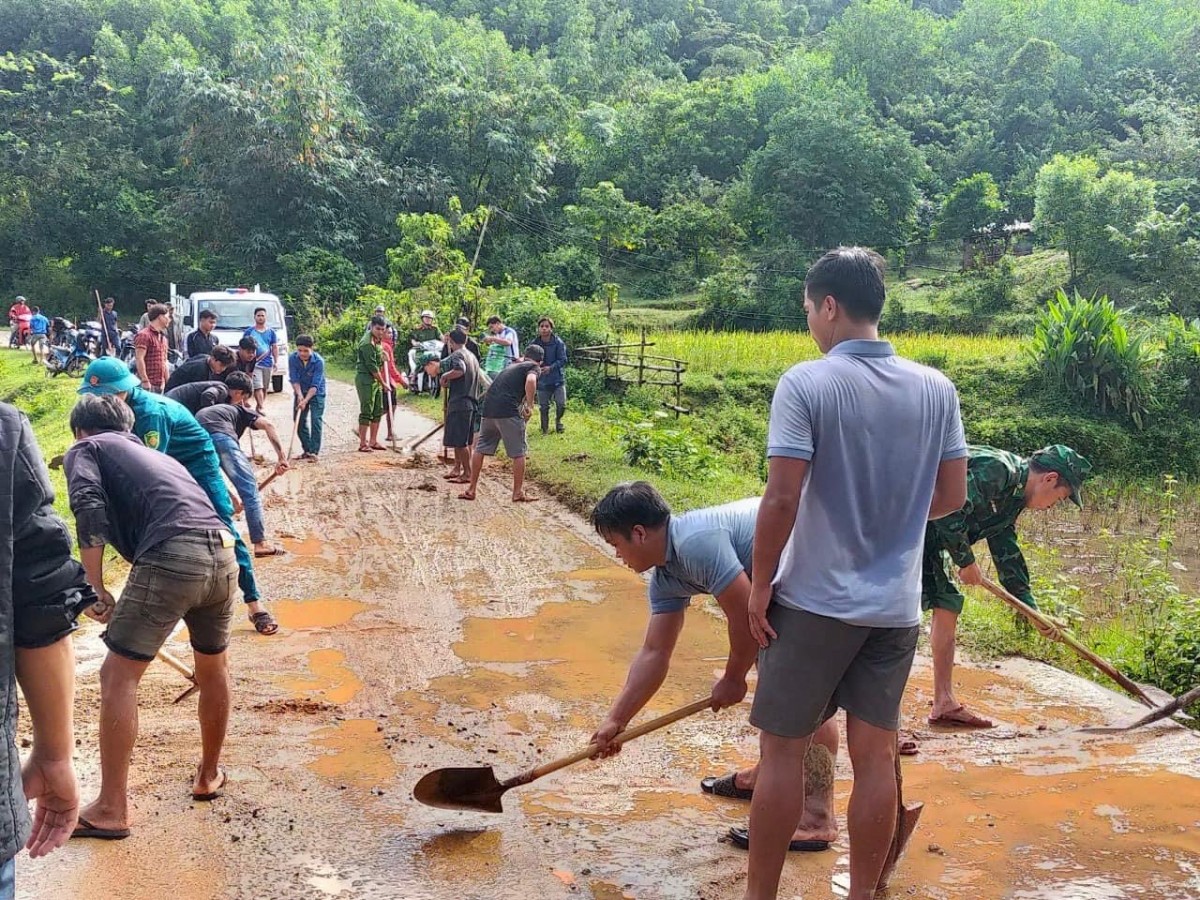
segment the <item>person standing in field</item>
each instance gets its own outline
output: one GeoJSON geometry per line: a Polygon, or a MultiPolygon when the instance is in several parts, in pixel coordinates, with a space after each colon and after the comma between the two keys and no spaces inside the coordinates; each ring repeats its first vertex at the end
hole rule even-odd
{"type": "Polygon", "coordinates": [[[983,577],[971,546],[986,539],[1001,585],[1028,606],[1038,608],[1031,590],[1028,567],[1019,546],[1015,523],[1024,510],[1047,510],[1067,499],[1081,507],[1080,488],[1092,469],[1090,462],[1067,446],[1053,445],[1026,457],[987,446],[969,446],[966,504],[956,512],[929,524],[925,536],[922,581],[922,609],[932,610],[931,636],[934,688],[933,706],[928,721],[930,725],[973,728],[992,728],[992,721],[973,712],[958,701],[953,692],[956,626],[964,604],[964,597],[947,575],[946,557],[957,567],[961,583],[980,586],[983,577]]]}
{"type": "Polygon", "coordinates": [[[469,487],[458,497],[464,500],[475,500],[478,483],[485,457],[494,456],[501,441],[513,466],[512,502],[535,502],[538,498],[524,489],[527,449],[526,424],[531,416],[536,395],[537,373],[543,360],[543,352],[540,346],[532,344],[525,349],[525,357],[503,371],[493,380],[484,398],[481,409],[482,425],[472,453],[469,487]]]}
{"type": "Polygon", "coordinates": [[[3,803],[0,807],[0,897],[15,897],[15,857],[24,847],[32,858],[40,858],[60,848],[73,833],[79,814],[79,790],[73,763],[75,744],[73,728],[75,661],[72,637],[78,612],[96,599],[80,564],[71,557],[71,540],[65,524],[53,510],[54,494],[41,453],[28,420],[15,407],[0,402],[0,621],[5,622],[0,645],[0,674],[6,699],[0,719],[0,748],[4,762],[3,803]],[[19,684],[26,716],[32,725],[32,745],[22,766],[16,743],[19,684]],[[31,822],[28,802],[37,803],[31,822]]]}
{"type": "Polygon", "coordinates": [[[133,433],[147,446],[178,460],[205,492],[224,525],[234,536],[234,548],[239,570],[238,580],[249,619],[259,634],[270,636],[278,632],[278,625],[263,604],[255,577],[250,551],[233,524],[234,508],[228,489],[221,473],[220,462],[211,438],[187,409],[177,402],[140,389],[137,380],[119,360],[107,356],[91,363],[85,373],[79,394],[115,395],[124,401],[134,412],[133,433]]]}
{"type": "Polygon", "coordinates": [[[259,306],[254,312],[255,324],[244,331],[243,338],[253,338],[256,346],[256,363],[253,375],[254,383],[254,398],[257,411],[260,415],[264,413],[265,395],[270,385],[278,361],[278,343],[277,336],[273,329],[267,326],[267,310],[259,306]]]}
{"type": "Polygon", "coordinates": [[[134,340],[137,373],[142,389],[154,393],[161,394],[165,392],[168,379],[167,355],[168,349],[165,333],[169,326],[169,310],[165,305],[155,304],[148,308],[146,315],[147,325],[138,332],[134,340]]]}
{"type": "Polygon", "coordinates": [[[120,336],[118,318],[115,309],[115,298],[110,296],[104,299],[102,309],[102,324],[105,337],[106,351],[107,355],[118,355],[120,346],[120,336]]]}
{"type": "Polygon", "coordinates": [[[756,523],[749,616],[750,630],[759,644],[758,682],[749,722],[760,730],[761,763],[751,807],[746,900],[775,899],[790,837],[804,810],[805,758],[815,731],[841,708],[847,712],[847,743],[855,777],[848,818],[851,900],[873,899],[891,845],[897,809],[895,772],[900,703],[914,656],[920,619],[921,557],[926,521],[958,511],[966,500],[966,445],[954,385],[938,371],[898,358],[889,343],[878,338],[878,323],[885,300],[882,259],[870,250],[842,247],[825,254],[806,274],[804,298],[810,332],[825,356],[793,367],[781,379],[772,402],[768,436],[769,476],[756,523]]]}
{"type": "Polygon", "coordinates": [[[189,359],[197,357],[211,355],[216,347],[219,346],[219,339],[214,330],[218,321],[218,315],[212,309],[205,309],[199,313],[197,322],[198,327],[187,336],[185,344],[186,348],[186,355],[189,359]]]}
{"type": "Polygon", "coordinates": [[[484,369],[488,376],[493,378],[518,359],[519,340],[517,332],[505,324],[499,316],[491,316],[488,321],[488,333],[480,340],[487,348],[484,364],[484,369]]]}
{"type": "Polygon", "coordinates": [[[38,365],[44,361],[48,352],[50,325],[50,321],[42,312],[40,307],[34,306],[29,324],[30,336],[30,344],[33,360],[33,364],[38,365]]]}
{"type": "Polygon", "coordinates": [[[186,623],[194,656],[195,678],[200,690],[198,710],[201,738],[201,758],[192,776],[191,799],[201,802],[219,797],[227,779],[219,764],[232,701],[227,655],[238,572],[233,537],[205,493],[178,461],[146,447],[131,434],[133,411],[116,396],[83,395],[69,416],[75,441],[63,460],[87,578],[100,599],[91,614],[107,626],[101,637],[108,649],[101,671],[100,735],[101,783],[98,798],[82,809],[72,837],[114,840],[130,836],[128,770],[138,731],[137,691],[142,676],[181,618],[186,623]],[[132,567],[119,601],[113,598],[104,583],[104,547],[112,546],[132,567]]]}
{"type": "Polygon", "coordinates": [[[300,458],[317,462],[321,450],[323,431],[323,418],[326,394],[325,366],[323,358],[314,349],[314,339],[308,335],[299,335],[296,340],[296,350],[289,356],[289,377],[294,393],[293,416],[297,418],[297,434],[302,450],[300,458]]]}
{"type": "Polygon", "coordinates": [[[568,358],[566,344],[555,334],[553,320],[548,317],[542,317],[538,323],[539,334],[534,343],[543,349],[544,359],[538,375],[537,398],[540,414],[541,434],[549,434],[549,407],[552,399],[555,405],[555,431],[560,434],[565,430],[562,421],[567,403],[565,377],[565,368],[568,358]]]}
{"type": "Polygon", "coordinates": [[[369,332],[359,343],[356,355],[356,369],[355,384],[360,406],[358,431],[360,452],[369,452],[388,449],[378,441],[378,433],[383,413],[383,392],[386,388],[382,344],[387,322],[382,317],[376,316],[370,320],[369,332]]]}

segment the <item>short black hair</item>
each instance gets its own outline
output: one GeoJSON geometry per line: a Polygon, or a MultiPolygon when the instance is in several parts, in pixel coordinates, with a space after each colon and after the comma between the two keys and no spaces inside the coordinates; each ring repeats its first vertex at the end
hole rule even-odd
{"type": "Polygon", "coordinates": [[[665,526],[671,516],[670,507],[660,493],[648,481],[625,482],[614,487],[596,504],[591,513],[590,520],[597,533],[603,536],[618,535],[627,539],[631,537],[634,527],[640,525],[648,529],[655,529],[665,526]]]}
{"type": "Polygon", "coordinates": [[[459,328],[455,328],[449,332],[447,336],[450,341],[459,346],[464,346],[468,337],[465,332],[459,328]]]}
{"type": "Polygon", "coordinates": [[[103,302],[104,304],[115,303],[115,298],[111,296],[104,298],[103,302]]]}
{"type": "Polygon", "coordinates": [[[498,316],[491,316],[487,321],[487,325],[502,324],[502,319],[498,316]]]}
{"type": "Polygon", "coordinates": [[[1035,475],[1042,475],[1052,473],[1056,475],[1057,480],[1056,485],[1062,485],[1067,483],[1062,474],[1030,458],[1028,465],[1030,472],[1035,475]]]}
{"type": "Polygon", "coordinates": [[[534,344],[530,344],[525,349],[523,354],[524,358],[532,360],[536,362],[543,362],[545,354],[544,350],[540,345],[534,344]]]}
{"type": "Polygon", "coordinates": [[[866,248],[842,246],[828,252],[809,269],[805,279],[804,289],[807,296],[818,302],[826,296],[832,296],[851,319],[861,322],[878,322],[882,314],[885,300],[885,288],[883,274],[885,263],[879,254],[866,248]]]}
{"type": "Polygon", "coordinates": [[[469,318],[465,316],[460,316],[456,321],[456,325],[460,326],[463,328],[470,328],[471,322],[469,318]]]}
{"type": "Polygon", "coordinates": [[[236,362],[234,352],[229,347],[222,345],[218,345],[212,349],[211,357],[217,361],[227,366],[231,366],[236,362]]]}
{"type": "Polygon", "coordinates": [[[199,317],[200,320],[214,320],[218,319],[217,313],[210,309],[206,309],[200,312],[199,317]]]}
{"type": "Polygon", "coordinates": [[[264,316],[267,312],[266,307],[257,307],[254,311],[255,316],[260,312],[264,313],[264,316]]]}
{"type": "Polygon", "coordinates": [[[244,336],[238,342],[239,349],[249,350],[254,351],[257,355],[258,345],[254,338],[248,336],[244,336]]]}
{"type": "Polygon", "coordinates": [[[295,342],[297,347],[307,347],[312,348],[314,345],[314,340],[310,335],[302,334],[297,337],[295,342]]]}
{"type": "Polygon", "coordinates": [[[254,390],[253,381],[249,375],[239,370],[235,370],[226,374],[224,381],[228,390],[239,390],[246,394],[252,394],[254,390]]]}
{"type": "Polygon", "coordinates": [[[387,322],[383,317],[379,316],[372,316],[368,327],[387,327],[387,322]]]}
{"type": "Polygon", "coordinates": [[[36,314],[41,312],[41,310],[40,306],[33,306],[32,308],[32,312],[36,314]]]}
{"type": "Polygon", "coordinates": [[[132,410],[121,398],[113,394],[105,395],[85,394],[80,396],[69,417],[69,426],[74,434],[82,432],[93,434],[112,432],[131,432],[134,425],[134,415],[132,410]]]}

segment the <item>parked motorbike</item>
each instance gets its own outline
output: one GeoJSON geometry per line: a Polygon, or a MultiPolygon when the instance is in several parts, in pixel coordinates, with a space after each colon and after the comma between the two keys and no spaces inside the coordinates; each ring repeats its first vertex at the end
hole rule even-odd
{"type": "Polygon", "coordinates": [[[61,337],[64,343],[56,343],[51,346],[45,362],[49,375],[54,376],[63,373],[77,377],[82,376],[87,367],[96,357],[99,345],[100,333],[99,329],[91,327],[96,324],[88,322],[83,329],[68,329],[62,332],[61,337]]]}

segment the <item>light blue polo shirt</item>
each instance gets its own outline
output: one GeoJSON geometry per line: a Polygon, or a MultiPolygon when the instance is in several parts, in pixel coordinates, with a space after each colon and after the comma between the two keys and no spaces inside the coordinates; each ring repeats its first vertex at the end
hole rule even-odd
{"type": "Polygon", "coordinates": [[[920,620],[920,590],[923,540],[939,464],[968,455],[956,391],[950,380],[936,370],[899,358],[887,341],[851,340],[836,344],[824,358],[796,365],[781,378],[772,403],[768,436],[768,456],[810,460],[791,538],[781,557],[775,580],[775,600],[783,605],[862,626],[896,628],[915,626],[920,620]]]}
{"type": "Polygon", "coordinates": [[[670,517],[667,530],[667,559],[664,565],[655,567],[649,586],[649,598],[652,614],[676,612],[686,609],[694,595],[707,594],[717,596],[728,588],[743,571],[750,576],[753,553],[753,541],[760,498],[750,498],[719,506],[696,510],[670,517]]]}

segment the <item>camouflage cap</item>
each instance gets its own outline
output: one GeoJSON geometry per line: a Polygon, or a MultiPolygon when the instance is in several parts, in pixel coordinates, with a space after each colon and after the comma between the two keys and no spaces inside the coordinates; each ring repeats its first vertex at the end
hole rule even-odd
{"type": "Polygon", "coordinates": [[[1071,448],[1064,445],[1051,445],[1032,454],[1030,460],[1041,467],[1059,474],[1071,488],[1070,498],[1075,505],[1081,508],[1080,487],[1092,472],[1092,466],[1090,462],[1071,448]]]}
{"type": "Polygon", "coordinates": [[[416,360],[418,368],[423,368],[430,363],[440,362],[440,357],[436,354],[427,352],[419,355],[416,360]]]}

